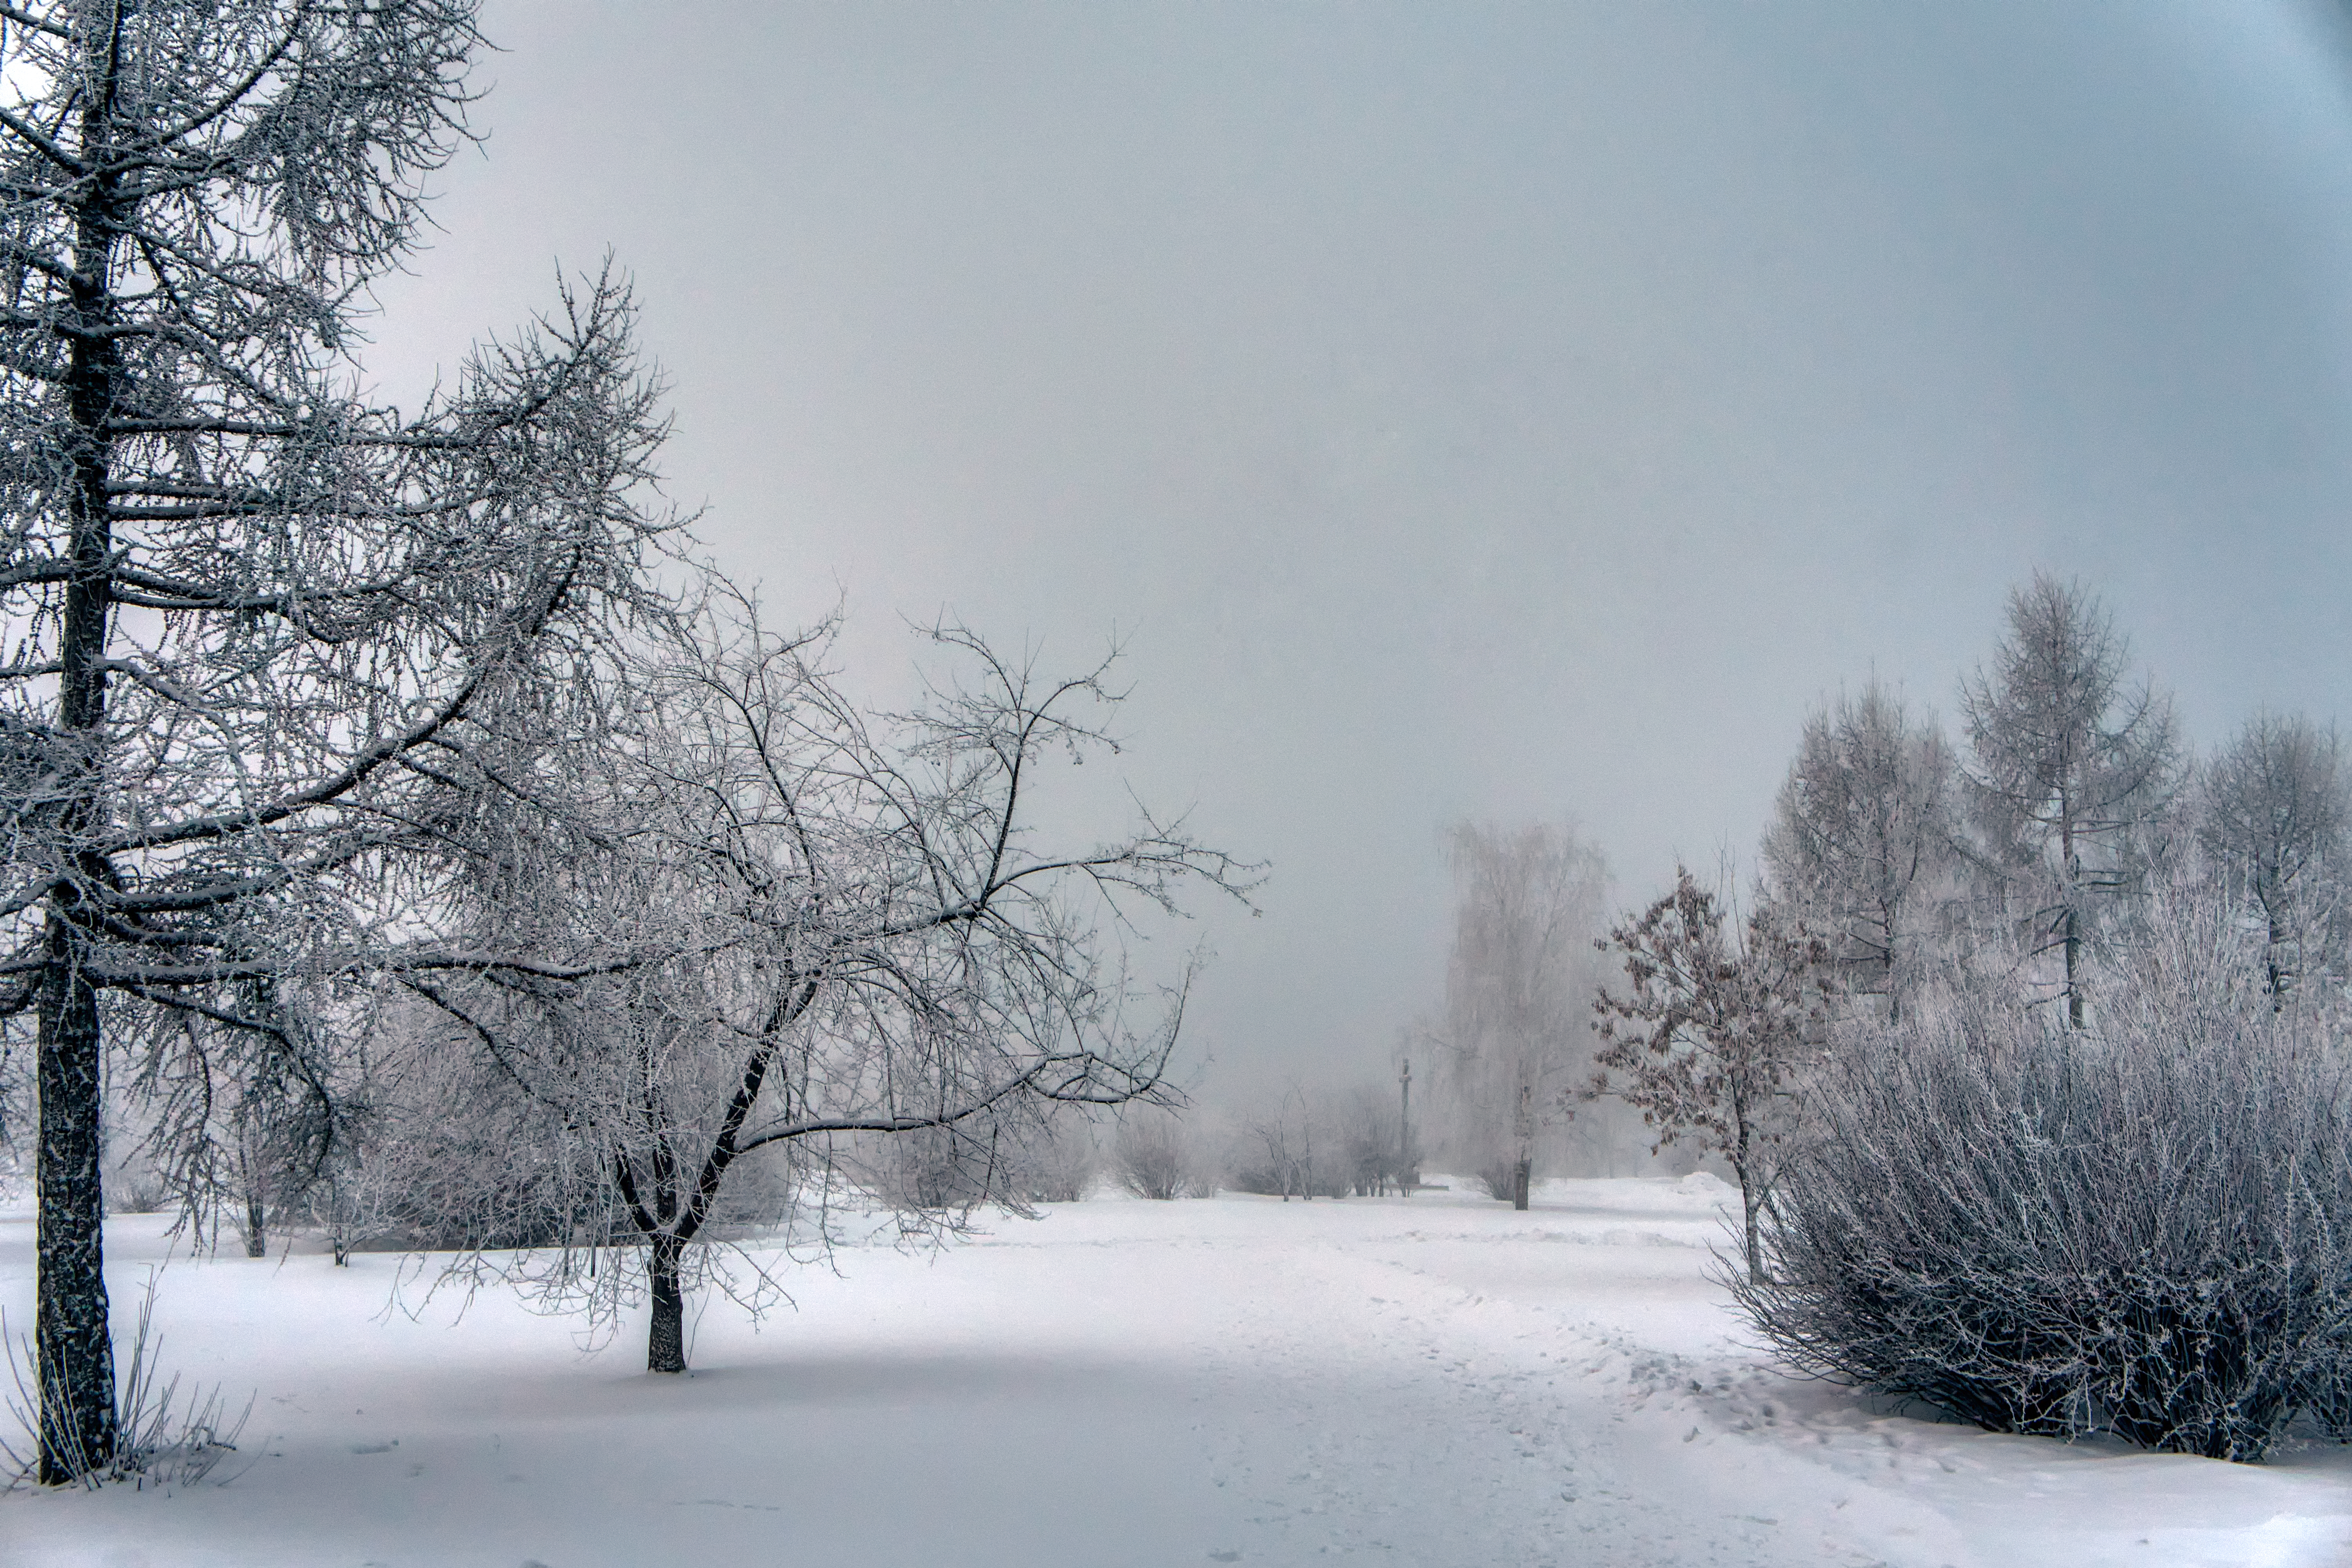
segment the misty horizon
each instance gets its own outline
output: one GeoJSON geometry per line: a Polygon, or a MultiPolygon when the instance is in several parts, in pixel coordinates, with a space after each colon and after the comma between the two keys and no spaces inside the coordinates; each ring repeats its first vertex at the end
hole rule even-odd
{"type": "Polygon", "coordinates": [[[1809,710],[1877,678],[1949,721],[1958,683],[1990,649],[2007,591],[2040,568],[2086,580],[2208,746],[2259,706],[2332,720],[2350,667],[2341,497],[2352,491],[2352,72],[2340,14],[2317,3],[2069,12],[2019,5],[1925,12],[1863,6],[1159,11],[613,8],[583,26],[575,11],[492,4],[482,143],[438,177],[433,248],[386,287],[365,363],[385,394],[413,396],[478,329],[542,307],[558,267],[630,272],[677,423],[662,468],[722,567],[759,584],[779,621],[845,610],[845,677],[861,690],[905,691],[919,625],[948,614],[1058,668],[1124,646],[1123,772],[1140,797],[1238,854],[1272,862],[1260,921],[1218,916],[1191,1019],[1195,1088],[1244,1097],[1295,1074],[1382,1075],[1397,1030],[1438,998],[1451,913],[1442,837],[1459,819],[1572,821],[1605,850],[1623,906],[1728,852],[1747,864],[1809,710]]]}

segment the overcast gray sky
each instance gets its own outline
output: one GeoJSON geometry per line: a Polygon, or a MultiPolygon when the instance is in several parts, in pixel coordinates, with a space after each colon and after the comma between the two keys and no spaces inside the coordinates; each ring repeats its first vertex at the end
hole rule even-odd
{"type": "Polygon", "coordinates": [[[2039,566],[2090,579],[2205,742],[2261,704],[2336,717],[2352,665],[2352,47],[2319,2],[2111,5],[815,5],[490,0],[483,146],[441,176],[435,247],[387,289],[371,364],[393,393],[551,300],[556,266],[592,269],[607,248],[637,280],[646,344],[671,377],[677,430],[665,467],[718,557],[791,620],[847,602],[852,680],[897,690],[915,651],[900,618],[950,613],[1056,666],[1126,642],[1126,778],[1219,845],[1275,862],[1262,920],[1207,921],[1219,952],[1191,1016],[1213,1099],[1307,1075],[1383,1071],[1396,1029],[1438,997],[1449,914],[1440,831],[1458,816],[1573,816],[1605,848],[1628,904],[1661,888],[1675,859],[1752,847],[1810,705],[1876,672],[1948,716],[1958,675],[1987,654],[2008,587],[2039,566]]]}

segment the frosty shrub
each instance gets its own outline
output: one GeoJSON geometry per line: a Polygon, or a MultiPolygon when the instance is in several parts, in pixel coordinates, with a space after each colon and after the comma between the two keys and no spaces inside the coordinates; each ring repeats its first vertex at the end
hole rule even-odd
{"type": "Polygon", "coordinates": [[[1258,1195],[1288,1197],[1340,1199],[1350,1195],[1350,1187],[1342,1175],[1300,1168],[1278,1169],[1262,1165],[1249,1165],[1234,1168],[1225,1179],[1231,1190],[1258,1195]]]}
{"type": "Polygon", "coordinates": [[[379,1047],[392,1088],[384,1111],[371,1127],[360,1166],[335,1192],[326,1225],[339,1249],[454,1251],[526,1249],[590,1241],[609,1245],[622,1224],[612,1205],[578,1176],[599,1159],[595,1145],[534,1101],[509,1093],[494,1065],[468,1056],[428,1016],[412,1008],[379,1047]]]}
{"type": "Polygon", "coordinates": [[[1114,1173],[1121,1185],[1137,1197],[1167,1201],[1197,1194],[1203,1184],[1198,1174],[1193,1152],[1181,1122],[1173,1114],[1163,1112],[1132,1115],[1123,1121],[1113,1148],[1114,1173]]]}
{"type": "Polygon", "coordinates": [[[992,1204],[1014,1214],[1027,1214],[1034,1203],[1082,1201],[1092,1184],[1098,1162],[1090,1128],[1082,1117],[1043,1114],[1034,1107],[1012,1106],[1000,1114],[975,1117],[953,1125],[858,1140],[849,1148],[845,1168],[854,1165],[863,1184],[877,1197],[903,1211],[964,1215],[992,1204]]]}
{"type": "Polygon", "coordinates": [[[2239,1460],[2259,1459],[2296,1414],[2344,1432],[2352,1411],[2352,1109],[2341,1056],[2316,1018],[2273,1010],[2225,964],[2165,964],[2115,983],[2116,1013],[2095,1032],[2063,1032],[2053,1019],[1979,1000],[1924,1008],[1908,1026],[1882,1034],[1824,1092],[1824,1133],[1797,1154],[1767,1237],[1767,1273],[1727,1281],[1766,1339],[1796,1369],[1937,1405],[1990,1430],[2068,1437],[2107,1431],[2145,1447],[2239,1460]]]}
{"type": "Polygon", "coordinates": [[[902,1209],[968,1213],[992,1199],[1019,1202],[1018,1182],[1011,1159],[1014,1147],[992,1119],[983,1119],[982,1127],[929,1127],[909,1133],[864,1141],[861,1151],[868,1178],[887,1203],[902,1209]]]}
{"type": "Polygon", "coordinates": [[[1475,1177],[1493,1199],[1507,1203],[1514,1201],[1516,1180],[1515,1162],[1506,1154],[1496,1154],[1480,1163],[1475,1177]]]}
{"type": "Polygon", "coordinates": [[[1071,1117],[1056,1124],[1048,1122],[1022,1144],[1013,1170],[1021,1197],[1029,1203],[1068,1203],[1085,1200],[1094,1184],[1100,1161],[1090,1129],[1084,1121],[1071,1117]]]}

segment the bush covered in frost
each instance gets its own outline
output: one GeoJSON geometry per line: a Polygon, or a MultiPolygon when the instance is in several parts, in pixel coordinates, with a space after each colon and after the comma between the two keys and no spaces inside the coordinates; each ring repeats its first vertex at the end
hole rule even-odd
{"type": "Polygon", "coordinates": [[[1769,1242],[1769,1279],[1727,1281],[1768,1342],[1796,1368],[1934,1404],[1991,1430],[2069,1436],[2108,1431],[2146,1447],[2242,1460],[2259,1459],[2294,1415],[2352,1436],[2352,1100],[2333,1028],[2219,975],[2184,973],[2137,975],[2095,1030],[2071,1033],[2007,1006],[1956,1002],[1867,1043],[1822,1094],[1821,1131],[1788,1171],[1769,1242]]]}
{"type": "Polygon", "coordinates": [[[1213,1191],[1213,1183],[1202,1176],[1196,1153],[1181,1122],[1172,1111],[1139,1110],[1123,1120],[1113,1147],[1113,1171],[1119,1183],[1134,1196],[1162,1201],[1199,1195],[1213,1191]]]}

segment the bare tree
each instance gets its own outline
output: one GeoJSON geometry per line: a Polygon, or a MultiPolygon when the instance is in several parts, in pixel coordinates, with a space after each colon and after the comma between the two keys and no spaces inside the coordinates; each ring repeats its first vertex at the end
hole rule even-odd
{"type": "Polygon", "coordinates": [[[1318,1193],[1316,1158],[1318,1141],[1328,1149],[1319,1105],[1310,1099],[1303,1083],[1291,1082],[1269,1112],[1262,1110],[1246,1121],[1231,1161],[1232,1179],[1239,1190],[1266,1195],[1279,1195],[1286,1203],[1295,1194],[1310,1201],[1318,1193]]]}
{"type": "Polygon", "coordinates": [[[1779,794],[1761,854],[1770,896],[1823,939],[1849,992],[1883,998],[1889,1021],[1900,1021],[1906,992],[1914,988],[1939,930],[1937,904],[1951,895],[1958,866],[1952,762],[1940,732],[1931,722],[1914,721],[1899,698],[1874,681],[1856,698],[1842,698],[1808,719],[1796,759],[1779,794]]]}
{"type": "Polygon", "coordinates": [[[1779,1159],[1799,1123],[1801,1082],[1819,1059],[1826,1011],[1819,975],[1827,955],[1822,943],[1765,910],[1750,916],[1739,939],[1727,933],[1722,906],[1678,866],[1676,886],[1638,916],[1617,926],[1602,945],[1622,955],[1627,989],[1621,994],[1602,989],[1592,1003],[1602,1047],[1586,1097],[1614,1095],[1635,1106],[1657,1131],[1659,1145],[1684,1137],[1730,1163],[1743,1193],[1743,1250],[1751,1279],[1763,1277],[1761,1216],[1771,1194],[1779,1159]]]}
{"type": "Polygon", "coordinates": [[[1353,1124],[1349,1102],[1295,1079],[1269,1109],[1261,1109],[1244,1121],[1226,1161],[1231,1184],[1244,1192],[1290,1198],[1344,1197],[1367,1177],[1360,1161],[1366,1131],[1353,1124]]]}
{"type": "Polygon", "coordinates": [[[628,502],[659,436],[649,388],[634,369],[623,293],[600,284],[548,323],[475,355],[448,392],[410,416],[361,401],[352,353],[367,283],[410,251],[421,216],[421,182],[465,138],[466,68],[477,43],[470,0],[188,4],[28,0],[0,9],[0,487],[7,522],[0,577],[12,644],[0,675],[0,818],[7,832],[5,1008],[36,1019],[40,1205],[37,1332],[43,1480],[103,1468],[115,1447],[112,1371],[100,1248],[100,1095],[108,1019],[150,1047],[218,1047],[210,1070],[236,1077],[236,1054],[263,1040],[305,1094],[325,1100],[308,1040],[239,991],[267,978],[291,994],[351,969],[415,923],[386,927],[385,867],[433,826],[414,810],[435,761],[463,748],[476,701],[596,631],[639,580],[638,554],[655,524],[628,502]],[[175,1027],[154,1008],[221,1025],[217,1034],[175,1027]]]}
{"type": "Polygon", "coordinates": [[[652,1371],[684,1371],[683,1300],[709,1256],[699,1246],[739,1162],[764,1149],[796,1163],[784,1190],[821,1207],[846,1194],[898,1203],[908,1225],[953,1227],[953,1211],[984,1200],[1020,1203],[1007,1153],[1052,1107],[1171,1100],[1161,1077],[1181,1023],[1184,980],[1151,1002],[1126,972],[1119,936],[1145,913],[1173,914],[1184,883],[1244,894],[1249,868],[1150,817],[1128,838],[1068,853],[1034,847],[1034,792],[1054,761],[1106,747],[1107,667],[1045,683],[959,627],[931,634],[959,672],[913,713],[871,720],[818,667],[822,640],[766,635],[740,601],[704,622],[698,644],[651,647],[592,700],[609,727],[598,746],[519,755],[498,765],[499,793],[459,780],[458,799],[483,805],[469,898],[472,920],[539,953],[537,965],[402,977],[465,1032],[536,1118],[572,1194],[563,1206],[634,1246],[654,1308],[647,1359],[652,1371]],[[938,1178],[908,1202],[908,1157],[938,1178]]]}
{"type": "Polygon", "coordinates": [[[1226,1156],[1230,1184],[1244,1193],[1309,1198],[1409,1193],[1419,1156],[1417,1145],[1402,1127],[1396,1092],[1372,1084],[1355,1083],[1339,1091],[1293,1081],[1276,1102],[1244,1120],[1226,1156]]]}
{"type": "Polygon", "coordinates": [[[2059,952],[2069,1027],[2084,1024],[2084,953],[2106,906],[2140,880],[2143,857],[2134,837],[2167,808],[2179,783],[2181,758],[2170,701],[2147,683],[2126,687],[2127,646],[2095,597],[2082,584],[2039,573],[2008,600],[2008,626],[1989,669],[1963,683],[1962,700],[1974,763],[1963,776],[1986,847],[1984,861],[2019,917],[2030,957],[2059,952]]]}
{"type": "Polygon", "coordinates": [[[2282,717],[2264,712],[2249,719],[2231,743],[2204,764],[2198,792],[2198,839],[2231,893],[2258,911],[2266,933],[2264,966],[2271,993],[2282,998],[2308,964],[2307,944],[2315,935],[2327,940],[2331,952],[2342,937],[2345,914],[2340,889],[2352,826],[2352,769],[2347,769],[2339,736],[2299,716],[2282,717]]]}
{"type": "Polygon", "coordinates": [[[1534,824],[1513,831],[1468,822],[1455,828],[1449,842],[1457,895],[1455,940],[1447,974],[1442,1087],[1454,1123],[1453,1139],[1476,1163],[1503,1164],[1511,1172],[1507,1196],[1524,1210],[1538,1135],[1572,1114],[1571,1089],[1590,1062],[1589,1008],[1598,974],[1591,942],[1600,929],[1607,871],[1599,852],[1566,827],[1534,824]]]}

